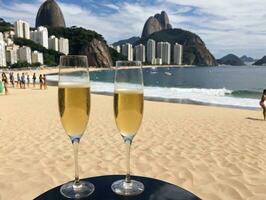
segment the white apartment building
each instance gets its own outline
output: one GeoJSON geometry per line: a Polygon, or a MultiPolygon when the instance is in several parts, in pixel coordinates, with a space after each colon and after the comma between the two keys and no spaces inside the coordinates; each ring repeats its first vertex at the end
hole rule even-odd
{"type": "Polygon", "coordinates": [[[133,61],[133,49],[131,44],[127,43],[127,44],[122,45],[122,55],[126,56],[128,60],[129,61],[133,61]]]}
{"type": "Polygon", "coordinates": [[[174,60],[174,64],[178,65],[182,65],[183,50],[183,46],[177,43],[174,45],[174,55],[173,53],[174,60]]]}
{"type": "Polygon", "coordinates": [[[162,59],[162,64],[170,64],[171,60],[171,47],[170,43],[166,42],[159,42],[157,45],[157,57],[162,59]]]}
{"type": "Polygon", "coordinates": [[[141,45],[138,45],[134,47],[135,55],[135,60],[138,61],[145,62],[145,46],[143,44],[139,44],[141,45]]]}
{"type": "Polygon", "coordinates": [[[16,62],[17,64],[18,58],[17,51],[19,48],[19,46],[12,44],[14,45],[7,46],[6,49],[6,59],[7,63],[9,63],[11,65],[15,64],[16,62]]]}
{"type": "Polygon", "coordinates": [[[43,64],[43,53],[37,52],[39,51],[36,51],[32,52],[32,63],[39,63],[43,64]]]}
{"type": "Polygon", "coordinates": [[[115,46],[114,48],[119,54],[121,51],[121,49],[119,45],[117,46],[115,46]]]}
{"type": "Polygon", "coordinates": [[[30,47],[22,46],[24,47],[20,47],[17,52],[18,56],[18,60],[22,62],[26,61],[26,62],[30,64],[32,63],[31,58],[31,49],[30,47]]]}
{"type": "Polygon", "coordinates": [[[149,62],[151,64],[155,64],[154,61],[156,54],[156,42],[154,40],[150,39],[149,39],[147,43],[147,62],[149,62]]]}
{"type": "Polygon", "coordinates": [[[21,38],[30,39],[30,27],[28,23],[21,20],[17,20],[19,21],[16,21],[14,25],[15,29],[15,36],[21,38]]]}
{"type": "Polygon", "coordinates": [[[59,52],[64,53],[62,54],[68,55],[69,53],[69,40],[65,38],[59,38],[59,45],[58,43],[59,48],[59,52]]]}
{"type": "Polygon", "coordinates": [[[6,67],[6,57],[5,44],[2,32],[0,32],[0,67],[6,67]]]}
{"type": "Polygon", "coordinates": [[[48,39],[48,48],[56,51],[59,51],[59,42],[58,38],[53,35],[48,39]]]}
{"type": "Polygon", "coordinates": [[[36,43],[40,44],[44,47],[48,49],[48,31],[46,27],[40,26],[37,30],[33,31],[30,32],[30,39],[36,43]]]}

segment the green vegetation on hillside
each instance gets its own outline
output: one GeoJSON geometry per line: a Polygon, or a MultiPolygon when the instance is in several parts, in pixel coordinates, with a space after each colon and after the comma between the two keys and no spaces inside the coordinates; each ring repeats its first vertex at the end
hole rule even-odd
{"type": "Polygon", "coordinates": [[[103,41],[106,43],[103,37],[95,31],[87,30],[83,28],[72,26],[74,27],[69,28],[57,27],[48,27],[49,36],[53,35],[57,37],[58,38],[62,37],[70,39],[69,40],[69,50],[70,54],[77,55],[80,53],[81,48],[83,48],[88,45],[88,43],[92,41],[94,38],[98,40],[103,41]]]}
{"type": "Polygon", "coordinates": [[[41,45],[34,42],[30,40],[22,38],[14,38],[14,43],[20,46],[26,46],[30,47],[32,51],[34,51],[36,50],[43,53],[44,60],[44,64],[49,66],[53,66],[58,65],[59,61],[60,55],[63,55],[62,54],[58,52],[53,50],[47,49],[41,45]]]}
{"type": "Polygon", "coordinates": [[[10,31],[12,26],[13,26],[13,25],[7,22],[5,22],[1,17],[0,19],[0,32],[3,32],[10,31]]]}
{"type": "MultiPolygon", "coordinates": [[[[58,27],[56,28],[48,27],[49,36],[53,35],[57,37],[58,38],[62,37],[70,39],[69,40],[69,50],[70,54],[77,55],[79,55],[82,50],[88,46],[89,42],[90,42],[94,39],[96,39],[103,42],[107,45],[106,41],[104,40],[103,36],[94,31],[85,29],[80,27],[78,27],[72,26],[74,27],[66,28],[58,27]]],[[[123,55],[119,53],[115,50],[113,48],[109,48],[109,51],[113,62],[114,64],[117,60],[121,60],[126,59],[123,55]]]]}

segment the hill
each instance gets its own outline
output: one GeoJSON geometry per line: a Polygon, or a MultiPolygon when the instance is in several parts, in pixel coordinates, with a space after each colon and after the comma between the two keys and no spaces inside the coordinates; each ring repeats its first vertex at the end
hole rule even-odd
{"type": "Polygon", "coordinates": [[[147,37],[141,39],[134,43],[134,46],[140,44],[146,44],[149,39],[153,39],[157,42],[169,42],[172,46],[176,43],[183,45],[183,64],[191,65],[208,66],[214,66],[218,65],[214,57],[206,47],[204,43],[199,36],[191,32],[180,29],[169,29],[160,31],[153,33],[147,37]]]}
{"type": "Polygon", "coordinates": [[[218,63],[221,64],[225,65],[240,66],[245,65],[243,61],[240,58],[233,54],[229,54],[217,60],[218,63]]]}
{"type": "Polygon", "coordinates": [[[128,43],[133,44],[139,40],[141,38],[139,37],[133,36],[135,37],[128,38],[130,39],[121,40],[112,44],[114,46],[122,46],[124,44],[128,43]]]}
{"type": "Polygon", "coordinates": [[[239,58],[244,62],[253,62],[256,60],[251,57],[249,57],[245,55],[244,55],[241,57],[239,58]]]}
{"type": "Polygon", "coordinates": [[[264,56],[264,57],[255,62],[253,65],[261,66],[262,65],[266,65],[266,56],[264,56]]]}

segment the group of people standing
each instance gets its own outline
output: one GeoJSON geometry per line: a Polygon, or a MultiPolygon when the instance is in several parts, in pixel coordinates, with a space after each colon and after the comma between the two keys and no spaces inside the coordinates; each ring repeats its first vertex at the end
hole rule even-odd
{"type": "MultiPolygon", "coordinates": [[[[30,86],[31,81],[34,88],[35,88],[37,82],[37,78],[36,73],[33,73],[32,77],[30,77],[29,73],[26,73],[22,72],[22,74],[18,73],[17,72],[16,77],[15,79],[14,72],[9,72],[9,81],[5,72],[3,72],[2,75],[2,82],[0,85],[0,94],[1,92],[1,87],[3,86],[6,96],[8,93],[8,87],[9,85],[14,88],[16,84],[16,87],[22,89],[26,89],[26,84],[28,89],[30,86]],[[32,78],[32,82],[31,80],[32,78]]],[[[40,89],[47,89],[47,82],[46,75],[44,74],[40,74],[39,77],[39,81],[40,89]]]]}

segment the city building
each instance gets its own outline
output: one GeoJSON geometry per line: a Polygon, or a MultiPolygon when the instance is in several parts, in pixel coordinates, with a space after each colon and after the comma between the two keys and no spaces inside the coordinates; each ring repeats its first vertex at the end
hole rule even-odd
{"type": "Polygon", "coordinates": [[[19,46],[17,45],[13,44],[6,47],[6,60],[8,64],[13,65],[13,64],[17,63],[18,59],[17,50],[18,52],[19,46]]]}
{"type": "Polygon", "coordinates": [[[59,46],[58,48],[59,43],[58,38],[53,35],[48,39],[48,48],[56,51],[59,51],[59,46]]]}
{"type": "Polygon", "coordinates": [[[30,36],[31,40],[35,42],[36,43],[40,44],[44,47],[48,49],[48,31],[46,27],[40,26],[37,30],[33,31],[30,32],[30,36]]]}
{"type": "Polygon", "coordinates": [[[19,21],[16,21],[14,25],[15,29],[15,36],[19,38],[23,38],[30,39],[30,27],[28,23],[21,20],[17,20],[19,21]]]}
{"type": "Polygon", "coordinates": [[[123,45],[122,46],[122,55],[126,56],[128,60],[129,61],[133,61],[133,49],[131,44],[127,43],[123,45]]]}
{"type": "Polygon", "coordinates": [[[139,45],[138,45],[134,47],[135,55],[135,60],[138,61],[145,62],[145,46],[141,44],[139,45]]]}
{"type": "Polygon", "coordinates": [[[154,58],[152,62],[152,64],[157,65],[162,65],[162,59],[160,58],[154,58]]]}
{"type": "Polygon", "coordinates": [[[26,46],[22,46],[24,47],[20,47],[17,51],[18,57],[18,61],[22,62],[26,62],[30,64],[32,63],[31,58],[31,48],[26,46]]]}
{"type": "Polygon", "coordinates": [[[183,46],[177,43],[174,45],[174,51],[173,55],[174,59],[174,64],[178,65],[182,65],[183,48],[183,46]]]}
{"type": "Polygon", "coordinates": [[[157,45],[157,57],[162,59],[162,64],[170,64],[171,60],[171,47],[170,43],[166,42],[159,42],[157,45]]]}
{"type": "Polygon", "coordinates": [[[117,46],[115,46],[114,48],[119,54],[121,51],[121,49],[119,45],[117,46]]]}
{"type": "Polygon", "coordinates": [[[156,55],[156,44],[154,40],[150,39],[149,39],[147,43],[147,62],[151,64],[154,64],[154,60],[156,55]]]}
{"type": "Polygon", "coordinates": [[[37,52],[39,51],[36,51],[32,52],[32,63],[39,63],[43,64],[43,53],[37,52]]]}
{"type": "Polygon", "coordinates": [[[64,53],[62,54],[68,55],[69,53],[69,40],[65,38],[59,38],[59,42],[58,46],[59,48],[59,52],[64,53]]]}
{"type": "Polygon", "coordinates": [[[2,32],[0,32],[0,67],[6,67],[6,56],[5,45],[4,38],[2,32]]]}

